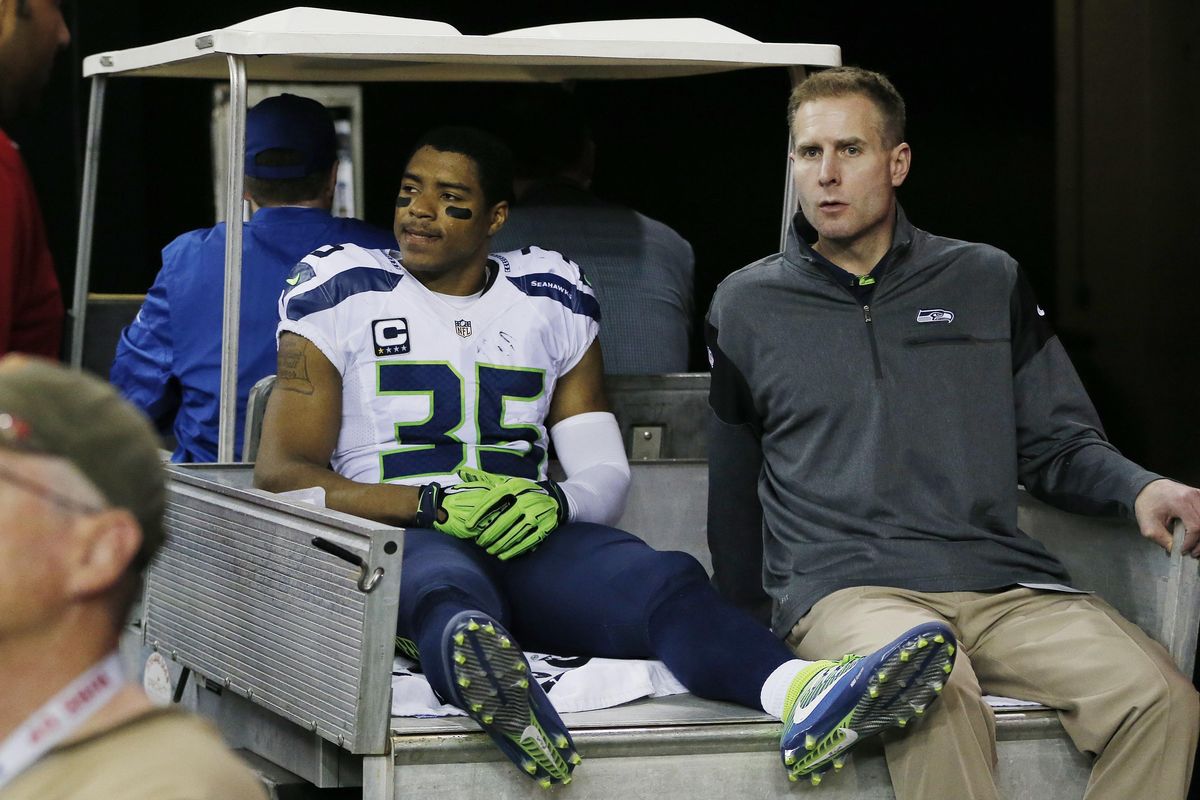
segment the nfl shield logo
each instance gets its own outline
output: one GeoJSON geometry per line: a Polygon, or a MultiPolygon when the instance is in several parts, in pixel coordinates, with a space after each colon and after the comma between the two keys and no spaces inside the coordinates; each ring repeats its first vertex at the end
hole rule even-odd
{"type": "Polygon", "coordinates": [[[472,324],[470,320],[464,320],[455,320],[455,330],[458,335],[463,338],[469,338],[472,334],[472,324]]]}

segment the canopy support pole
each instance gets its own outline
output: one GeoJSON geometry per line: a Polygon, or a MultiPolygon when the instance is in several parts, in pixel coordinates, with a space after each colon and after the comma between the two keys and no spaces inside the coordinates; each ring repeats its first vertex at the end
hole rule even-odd
{"type": "MultiPolygon", "coordinates": [[[[781,252],[786,248],[788,232],[797,209],[798,200],[792,173],[792,162],[790,155],[794,150],[794,142],[789,119],[788,142],[788,155],[785,167],[785,182],[783,196],[783,208],[779,248],[781,252]]],[[[801,66],[793,66],[788,68],[791,85],[793,89],[806,78],[806,69],[801,66]]]]}
{"type": "Polygon", "coordinates": [[[240,56],[228,55],[230,86],[228,124],[229,140],[227,174],[225,266],[220,406],[217,462],[234,462],[237,411],[238,345],[240,317],[243,223],[244,165],[247,85],[244,59],[240,56]]]}
{"type": "Polygon", "coordinates": [[[82,367],[85,322],[93,240],[98,173],[100,157],[102,118],[107,78],[103,75],[94,75],[91,82],[90,99],[80,206],[80,222],[78,235],[73,299],[70,313],[71,327],[69,362],[73,368],[78,369],[82,367]]]}

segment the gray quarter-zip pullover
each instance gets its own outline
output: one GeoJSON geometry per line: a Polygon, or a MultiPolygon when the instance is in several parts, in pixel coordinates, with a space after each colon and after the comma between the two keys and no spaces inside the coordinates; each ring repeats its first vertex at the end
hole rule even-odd
{"type": "Polygon", "coordinates": [[[754,608],[764,588],[772,601],[772,627],[784,636],[818,599],[844,587],[879,584],[921,591],[989,590],[1019,583],[1069,582],[1065,568],[1038,543],[1017,528],[1017,482],[1043,499],[1069,511],[1131,515],[1135,497],[1156,476],[1126,459],[1106,440],[1092,403],[1014,259],[994,247],[938,237],[913,227],[899,208],[892,247],[874,273],[880,276],[868,301],[861,304],[792,228],[785,250],[733,273],[717,289],[708,316],[707,332],[713,368],[710,402],[717,416],[710,443],[710,544],[718,589],[740,605],[754,608]]]}

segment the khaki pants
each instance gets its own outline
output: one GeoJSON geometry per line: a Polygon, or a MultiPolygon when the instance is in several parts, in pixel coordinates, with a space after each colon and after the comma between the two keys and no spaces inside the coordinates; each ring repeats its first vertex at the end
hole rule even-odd
{"type": "Polygon", "coordinates": [[[987,592],[924,593],[884,587],[854,587],[824,597],[796,625],[786,641],[802,659],[833,658],[847,652],[868,653],[920,622],[942,619],[952,626],[960,641],[952,677],[926,719],[905,734],[883,739],[897,800],[939,800],[943,798],[997,798],[994,716],[980,695],[985,693],[1036,701],[1057,710],[1064,727],[1079,750],[1095,758],[1086,800],[1183,799],[1188,788],[1200,725],[1200,700],[1190,681],[1179,672],[1166,650],[1097,596],[1022,589],[987,592]]]}

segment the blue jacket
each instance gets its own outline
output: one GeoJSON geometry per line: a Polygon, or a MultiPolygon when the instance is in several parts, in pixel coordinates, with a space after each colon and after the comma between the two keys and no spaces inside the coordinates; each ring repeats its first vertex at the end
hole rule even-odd
{"type": "MultiPolygon", "coordinates": [[[[173,461],[215,462],[218,437],[224,272],[225,224],[183,234],[163,250],[163,265],[136,318],[120,336],[110,378],[126,398],[144,410],[164,432],[172,429],[177,443],[173,461]]],[[[394,235],[354,219],[332,217],[322,209],[291,207],[261,208],[243,228],[243,266],[238,371],[236,453],[241,453],[245,408],[250,388],[259,379],[276,371],[277,302],[291,268],[305,255],[327,244],[352,243],[371,248],[395,248],[394,235]]]]}

